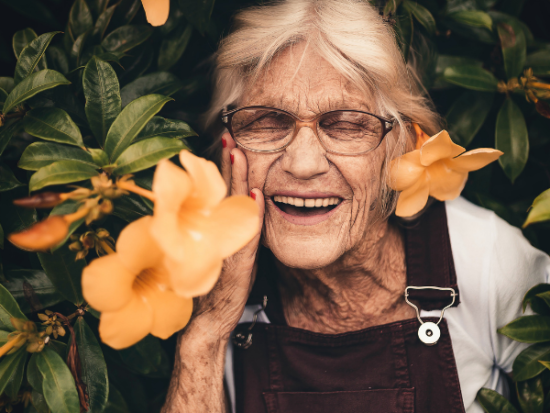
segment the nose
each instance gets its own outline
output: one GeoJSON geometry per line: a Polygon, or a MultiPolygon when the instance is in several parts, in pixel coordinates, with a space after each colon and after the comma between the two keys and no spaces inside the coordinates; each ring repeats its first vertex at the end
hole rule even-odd
{"type": "Polygon", "coordinates": [[[329,168],[329,163],[326,157],[326,152],[319,141],[314,132],[310,127],[302,127],[298,132],[296,137],[286,149],[282,159],[282,167],[284,171],[290,174],[296,179],[305,180],[311,179],[328,172],[329,168]]]}

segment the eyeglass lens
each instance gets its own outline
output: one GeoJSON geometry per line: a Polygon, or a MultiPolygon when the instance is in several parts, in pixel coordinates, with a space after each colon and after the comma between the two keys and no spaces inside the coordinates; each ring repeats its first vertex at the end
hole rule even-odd
{"type": "MultiPolygon", "coordinates": [[[[383,124],[381,120],[367,113],[350,111],[334,111],[322,115],[317,121],[317,134],[328,151],[351,154],[365,152],[376,147],[380,143],[384,130],[383,124]]],[[[263,108],[244,109],[237,112],[232,116],[231,126],[235,140],[245,147],[256,150],[277,150],[287,145],[292,138],[296,127],[296,122],[293,117],[285,113],[263,108]]]]}

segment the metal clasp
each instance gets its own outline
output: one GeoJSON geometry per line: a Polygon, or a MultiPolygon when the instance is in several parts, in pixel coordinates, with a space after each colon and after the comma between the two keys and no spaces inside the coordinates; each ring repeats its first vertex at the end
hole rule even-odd
{"type": "Polygon", "coordinates": [[[239,332],[235,333],[232,342],[238,347],[244,349],[248,349],[252,344],[252,330],[256,324],[259,313],[265,310],[268,300],[267,296],[264,296],[261,308],[254,312],[252,321],[250,325],[245,332],[239,332]]]}

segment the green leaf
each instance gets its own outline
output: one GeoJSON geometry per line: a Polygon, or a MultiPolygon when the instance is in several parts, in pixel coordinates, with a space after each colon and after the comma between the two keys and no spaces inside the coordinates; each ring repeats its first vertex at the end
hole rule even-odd
{"type": "Polygon", "coordinates": [[[88,63],[84,71],[83,80],[83,87],[86,100],[86,104],[85,108],[88,121],[94,135],[99,143],[103,144],[108,131],[114,121],[121,111],[121,99],[118,79],[114,70],[109,63],[94,57],[88,63]]]}
{"type": "Polygon", "coordinates": [[[108,402],[105,409],[102,413],[129,413],[128,407],[121,393],[109,382],[109,397],[108,402]]]}
{"type": "Polygon", "coordinates": [[[505,71],[508,78],[509,79],[517,77],[522,73],[526,57],[526,50],[527,48],[525,36],[522,30],[518,27],[517,23],[513,25],[503,22],[497,24],[497,29],[501,44],[502,53],[503,53],[505,71]]]}
{"type": "Polygon", "coordinates": [[[125,25],[114,30],[102,41],[101,46],[108,51],[113,52],[126,52],[146,41],[150,37],[154,30],[149,26],[145,25],[125,25]]]}
{"type": "Polygon", "coordinates": [[[6,282],[3,283],[4,287],[10,292],[20,307],[22,312],[27,314],[32,312],[39,311],[56,304],[64,300],[57,292],[50,280],[43,271],[28,269],[10,269],[5,271],[6,282]]]}
{"type": "Polygon", "coordinates": [[[516,387],[518,396],[518,400],[523,412],[528,413],[543,413],[544,399],[544,393],[542,381],[543,380],[539,377],[516,383],[516,387]]]}
{"type": "Polygon", "coordinates": [[[454,84],[465,88],[479,91],[496,92],[498,81],[493,74],[480,67],[472,65],[463,65],[459,66],[451,66],[446,68],[443,74],[443,78],[447,81],[454,84]]]}
{"type": "Polygon", "coordinates": [[[520,109],[511,98],[507,98],[504,102],[497,116],[495,135],[495,147],[505,153],[499,159],[500,164],[505,173],[511,181],[513,183],[525,167],[529,154],[529,146],[528,131],[523,114],[520,109]]]}
{"type": "Polygon", "coordinates": [[[484,27],[492,31],[492,27],[493,23],[492,19],[490,15],[482,11],[476,10],[464,10],[450,13],[447,17],[456,22],[467,26],[484,27]]]}
{"type": "Polygon", "coordinates": [[[66,85],[71,83],[60,73],[50,69],[46,69],[39,72],[33,73],[18,84],[9,95],[4,105],[3,113],[7,113],[21,103],[41,92],[55,87],[61,85],[66,85]]]}
{"type": "MultiPolygon", "coordinates": [[[[524,65],[525,68],[532,68],[535,76],[550,76],[550,49],[543,49],[527,55],[524,65]]],[[[0,87],[2,87],[1,83],[0,87]]]]}
{"type": "Polygon", "coordinates": [[[98,166],[102,167],[108,165],[109,163],[109,159],[107,154],[101,149],[99,149],[89,148],[89,150],[93,159],[94,163],[98,166]]]}
{"type": "MultiPolygon", "coordinates": [[[[0,394],[3,394],[12,379],[18,379],[20,375],[22,380],[22,375],[18,374],[20,370],[24,369],[24,364],[26,360],[27,354],[24,348],[22,348],[12,354],[4,357],[0,361],[0,394]],[[20,366],[22,362],[23,366],[20,366]]],[[[19,386],[21,383],[19,381],[19,386]]],[[[15,386],[11,387],[14,388],[15,386]]]]}
{"type": "Polygon", "coordinates": [[[80,413],[80,408],[79,399],[74,380],[68,367],[59,355],[53,350],[46,346],[43,351],[37,354],[37,358],[36,363],[43,378],[42,388],[45,399],[52,412],[59,413],[80,413]]]}
{"type": "Polygon", "coordinates": [[[544,366],[538,360],[545,360],[550,361],[550,344],[546,343],[542,343],[540,344],[535,344],[522,351],[516,358],[513,365],[513,376],[515,381],[522,381],[530,379],[538,375],[544,370],[544,366]]]}
{"type": "Polygon", "coordinates": [[[128,84],[121,89],[122,107],[127,106],[132,101],[145,95],[156,94],[167,96],[171,96],[172,95],[184,87],[184,84],[174,75],[168,72],[157,72],[139,78],[128,84]]]}
{"type": "Polygon", "coordinates": [[[118,4],[115,4],[107,9],[100,15],[95,24],[94,28],[92,32],[92,39],[94,43],[100,43],[105,35],[105,32],[112,18],[116,8],[118,4]]]}
{"type": "Polygon", "coordinates": [[[114,208],[112,214],[126,221],[127,222],[131,222],[148,215],[152,215],[152,210],[145,202],[142,198],[133,194],[121,197],[114,200],[114,208]]]}
{"type": "Polygon", "coordinates": [[[49,67],[63,74],[67,74],[69,71],[69,64],[67,56],[64,51],[60,48],[56,46],[49,46],[46,51],[46,56],[49,67]]]}
{"type": "Polygon", "coordinates": [[[31,176],[29,184],[29,188],[30,192],[38,190],[47,186],[64,184],[76,182],[88,179],[98,174],[97,167],[77,161],[71,160],[62,160],[41,168],[31,176]]]}
{"type": "MultiPolygon", "coordinates": [[[[71,200],[67,200],[53,208],[49,215],[65,215],[76,212],[82,204],[80,202],[71,200]]],[[[65,239],[55,246],[50,249],[51,252],[55,252],[65,244],[70,237],[84,222],[86,218],[82,218],[71,223],[65,239]]]]}
{"type": "Polygon", "coordinates": [[[35,69],[40,61],[43,57],[46,50],[55,35],[62,32],[50,32],[42,35],[31,41],[23,50],[20,55],[15,69],[14,80],[15,84],[17,84],[30,75],[35,69]]]}
{"type": "Polygon", "coordinates": [[[13,189],[17,187],[24,186],[24,184],[19,181],[15,176],[12,171],[4,162],[0,161],[0,192],[8,191],[13,189]]]}
{"type": "Polygon", "coordinates": [[[18,232],[27,228],[37,221],[37,217],[36,210],[34,209],[21,208],[14,205],[12,200],[26,196],[27,196],[27,191],[21,187],[4,194],[0,197],[0,222],[6,234],[9,234],[14,232],[18,232]]]}
{"type": "Polygon", "coordinates": [[[36,108],[27,113],[24,119],[25,132],[33,136],[49,141],[82,147],[84,146],[81,133],[78,127],[64,110],[57,108],[36,108]]]}
{"type": "Polygon", "coordinates": [[[6,123],[4,126],[0,127],[0,155],[1,155],[11,140],[12,137],[17,134],[23,123],[16,120],[11,120],[11,122],[6,123]]]}
{"type": "Polygon", "coordinates": [[[26,374],[27,379],[29,383],[37,392],[42,393],[42,385],[43,379],[36,362],[38,357],[38,353],[33,353],[31,356],[27,365],[26,374]]]}
{"type": "Polygon", "coordinates": [[[33,40],[37,38],[37,35],[33,29],[29,28],[22,30],[15,33],[12,39],[12,45],[15,56],[18,60],[23,49],[33,40]]]}
{"type": "Polygon", "coordinates": [[[192,27],[189,23],[187,26],[180,24],[173,32],[163,39],[160,48],[158,60],[158,68],[161,70],[168,70],[175,64],[176,64],[183,54],[186,49],[192,34],[192,27]]]}
{"type": "Polygon", "coordinates": [[[45,253],[39,252],[38,257],[45,272],[48,277],[61,295],[74,304],[78,306],[84,302],[81,289],[81,274],[86,264],[85,259],[75,260],[76,254],[69,250],[66,245],[52,253],[45,253]]]}
{"type": "Polygon", "coordinates": [[[127,105],[113,123],[108,132],[105,142],[105,150],[110,157],[110,162],[114,163],[123,151],[130,145],[133,140],[156,113],[158,113],[165,104],[172,99],[168,97],[160,95],[145,95],[133,101],[127,105]]]}
{"type": "Polygon", "coordinates": [[[524,313],[528,304],[532,306],[530,307],[537,313],[543,315],[550,315],[550,307],[547,306],[545,301],[537,295],[545,292],[550,291],[550,284],[542,283],[531,288],[525,295],[523,299],[522,308],[524,313]]]}
{"type": "Polygon", "coordinates": [[[429,34],[433,35],[436,31],[436,23],[434,18],[432,14],[423,6],[413,1],[405,0],[403,3],[403,7],[414,16],[417,21],[427,30],[429,34]]]}
{"type": "Polygon", "coordinates": [[[0,329],[11,331],[15,330],[11,323],[10,318],[14,317],[20,319],[27,320],[26,316],[23,314],[14,298],[6,288],[2,285],[0,285],[0,329]]]}
{"type": "Polygon", "coordinates": [[[483,388],[478,391],[477,395],[476,400],[482,407],[486,413],[518,413],[517,411],[508,400],[497,392],[490,389],[483,388]]]}
{"type": "Polygon", "coordinates": [[[109,0],[89,0],[91,1],[87,1],[93,20],[97,20],[101,14],[105,11],[109,2],[109,0]]]}
{"type": "Polygon", "coordinates": [[[511,322],[498,330],[499,333],[517,341],[529,343],[537,343],[550,341],[550,317],[537,315],[532,315],[530,316],[523,316],[511,322]]]}
{"type": "Polygon", "coordinates": [[[216,0],[179,0],[179,5],[189,23],[193,24],[199,31],[203,35],[208,30],[211,16],[215,1],[216,0]]]}
{"type": "Polygon", "coordinates": [[[187,123],[180,120],[168,119],[158,116],[154,116],[151,120],[138,135],[133,141],[136,142],[155,137],[175,138],[180,139],[198,135],[187,123]]]}
{"type": "MultiPolygon", "coordinates": [[[[32,400],[32,407],[36,408],[36,413],[50,413],[50,410],[43,395],[34,389],[31,394],[32,400]]],[[[42,391],[42,387],[40,387],[40,391],[42,391]]],[[[27,413],[35,413],[31,411],[27,413]]]]}
{"type": "Polygon", "coordinates": [[[74,160],[95,167],[97,166],[93,159],[92,154],[80,148],[46,142],[34,142],[25,149],[18,163],[18,167],[22,169],[34,171],[58,161],[65,160],[74,160]]]}
{"type": "MultiPolygon", "coordinates": [[[[23,349],[21,349],[12,355],[16,357],[15,358],[13,370],[11,376],[4,389],[4,393],[13,400],[16,400],[21,387],[25,370],[25,362],[26,364],[28,353],[23,349]]],[[[4,380],[8,375],[0,375],[0,388],[2,387],[4,380]]],[[[0,371],[1,369],[1,363],[0,365],[0,371]]],[[[2,392],[0,389],[0,393],[2,392]]]]}
{"type": "Polygon", "coordinates": [[[107,372],[107,368],[101,348],[94,334],[83,318],[79,316],[74,325],[75,336],[82,368],[82,379],[86,386],[89,402],[91,412],[102,412],[106,405],[108,398],[109,384],[107,372]]]}
{"type": "Polygon", "coordinates": [[[533,202],[527,218],[523,226],[524,227],[533,223],[546,221],[550,220],[550,189],[540,194],[533,202]]]}
{"type": "MultiPolygon", "coordinates": [[[[414,25],[411,13],[404,9],[401,9],[403,12],[397,15],[396,24],[396,28],[400,42],[401,50],[406,62],[408,60],[410,47],[412,43],[414,34],[414,25]]],[[[385,4],[392,4],[392,2],[388,2],[385,4]]]]}
{"type": "Polygon", "coordinates": [[[494,99],[494,93],[471,91],[465,91],[454,103],[447,113],[446,118],[448,126],[448,131],[451,137],[462,146],[467,147],[478,132],[485,121],[490,110],[494,99]]]}
{"type": "Polygon", "coordinates": [[[0,88],[7,92],[8,94],[12,91],[15,86],[14,79],[11,77],[0,77],[0,88]]]}
{"type": "Polygon", "coordinates": [[[70,12],[69,19],[69,24],[73,36],[76,39],[84,33],[88,31],[93,28],[93,21],[91,13],[89,9],[85,0],[76,0],[73,4],[70,12]]]}
{"type": "Polygon", "coordinates": [[[187,147],[179,140],[168,138],[157,137],[140,141],[128,147],[120,156],[116,162],[117,167],[113,170],[113,174],[118,175],[123,175],[140,171],[155,165],[162,159],[169,158],[177,154],[187,147]]]}
{"type": "MultiPolygon", "coordinates": [[[[86,32],[81,34],[75,41],[72,46],[70,50],[69,56],[72,63],[73,67],[75,67],[77,71],[81,68],[81,56],[91,31],[86,32]]],[[[82,65],[86,64],[84,62],[82,65]]]]}
{"type": "Polygon", "coordinates": [[[148,335],[138,343],[126,349],[119,351],[121,358],[128,368],[142,375],[149,377],[161,377],[159,378],[169,377],[170,373],[170,366],[167,355],[162,347],[158,338],[148,335]]]}

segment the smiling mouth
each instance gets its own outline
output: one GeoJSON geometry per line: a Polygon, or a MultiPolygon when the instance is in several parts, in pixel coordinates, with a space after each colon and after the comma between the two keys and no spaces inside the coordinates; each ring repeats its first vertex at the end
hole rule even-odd
{"type": "Polygon", "coordinates": [[[342,199],[337,197],[313,198],[304,198],[285,196],[273,196],[272,200],[277,207],[286,214],[297,217],[312,217],[327,214],[338,206],[342,201],[342,199]]]}

